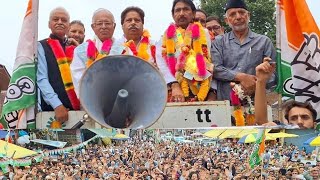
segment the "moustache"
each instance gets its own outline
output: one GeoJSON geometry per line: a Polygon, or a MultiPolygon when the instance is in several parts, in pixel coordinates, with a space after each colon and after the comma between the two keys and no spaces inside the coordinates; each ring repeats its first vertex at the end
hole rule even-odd
{"type": "Polygon", "coordinates": [[[177,19],[180,20],[185,20],[188,19],[184,16],[181,16],[177,19]]]}
{"type": "Polygon", "coordinates": [[[55,26],[55,28],[66,28],[64,26],[58,25],[59,26],[55,26]]]}
{"type": "Polygon", "coordinates": [[[129,30],[137,30],[139,28],[135,26],[131,26],[130,28],[129,26],[129,30]]]}

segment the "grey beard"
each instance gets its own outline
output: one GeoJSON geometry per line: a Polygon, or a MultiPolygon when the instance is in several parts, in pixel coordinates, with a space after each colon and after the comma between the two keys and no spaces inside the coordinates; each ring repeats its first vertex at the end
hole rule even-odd
{"type": "Polygon", "coordinates": [[[234,26],[229,24],[229,26],[232,30],[237,31],[243,31],[247,29],[248,28],[248,24],[244,24],[239,26],[234,26]]]}

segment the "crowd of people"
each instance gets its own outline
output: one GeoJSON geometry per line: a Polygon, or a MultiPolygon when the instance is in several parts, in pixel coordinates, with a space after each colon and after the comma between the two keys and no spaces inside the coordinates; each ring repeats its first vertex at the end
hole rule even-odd
{"type": "Polygon", "coordinates": [[[320,178],[320,161],[317,150],[308,152],[304,149],[300,149],[296,146],[277,143],[271,143],[266,145],[266,149],[262,158],[260,165],[250,168],[249,161],[253,144],[240,144],[229,139],[220,140],[215,144],[204,145],[179,143],[172,140],[163,140],[157,141],[152,137],[147,137],[138,138],[137,136],[128,140],[105,145],[100,142],[89,144],[85,147],[74,152],[45,157],[42,162],[23,167],[10,167],[9,172],[5,174],[0,173],[0,177],[4,179],[8,178],[16,180],[21,179],[35,180],[36,179],[57,180],[62,179],[66,180],[79,179],[112,179],[117,180],[136,179],[147,180],[155,179],[159,180],[163,179],[182,180],[244,180],[248,179],[252,180],[263,179],[278,180],[297,179],[315,180],[320,178]]]}

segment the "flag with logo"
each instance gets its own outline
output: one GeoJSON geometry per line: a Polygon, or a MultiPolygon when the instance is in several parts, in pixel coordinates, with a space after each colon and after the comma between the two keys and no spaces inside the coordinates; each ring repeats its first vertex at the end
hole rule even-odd
{"type": "Polygon", "coordinates": [[[4,102],[0,122],[6,128],[16,129],[35,128],[35,116],[36,92],[36,68],[35,61],[37,46],[37,28],[38,21],[37,17],[38,13],[38,0],[29,0],[27,10],[23,22],[21,30],[17,49],[16,58],[14,64],[14,70],[8,87],[6,96],[4,102]]]}
{"type": "Polygon", "coordinates": [[[258,133],[257,134],[256,141],[253,148],[252,152],[250,156],[249,163],[251,168],[253,168],[257,165],[260,165],[263,157],[262,157],[265,151],[265,129],[260,129],[258,133]]]}
{"type": "Polygon", "coordinates": [[[319,29],[314,18],[320,18],[318,17],[313,17],[305,0],[278,0],[277,5],[277,69],[279,77],[279,81],[277,89],[282,95],[294,97],[298,101],[302,102],[309,101],[318,112],[320,111],[320,58],[320,47],[319,38],[320,34],[319,29]]]}

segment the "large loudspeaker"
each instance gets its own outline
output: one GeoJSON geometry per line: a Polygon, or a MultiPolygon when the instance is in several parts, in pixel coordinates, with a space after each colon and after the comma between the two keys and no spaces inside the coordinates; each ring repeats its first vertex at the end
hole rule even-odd
{"type": "Polygon", "coordinates": [[[83,108],[91,118],[104,127],[123,128],[129,128],[136,129],[149,127],[158,120],[165,108],[167,100],[167,86],[165,81],[160,72],[151,64],[135,56],[121,55],[116,56],[108,56],[93,63],[85,72],[82,77],[80,85],[80,101],[83,108]]]}

